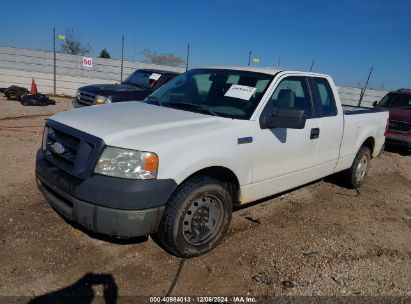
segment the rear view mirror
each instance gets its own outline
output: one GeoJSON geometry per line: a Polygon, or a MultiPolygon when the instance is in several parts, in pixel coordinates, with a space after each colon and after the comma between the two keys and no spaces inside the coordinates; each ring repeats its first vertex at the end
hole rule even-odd
{"type": "Polygon", "coordinates": [[[372,105],[374,106],[372,107],[376,107],[378,105],[378,101],[374,101],[372,105]]]}
{"type": "Polygon", "coordinates": [[[275,115],[263,115],[260,119],[260,127],[263,129],[281,128],[300,129],[304,129],[306,120],[306,114],[304,110],[300,109],[282,109],[280,108],[275,115]]]}

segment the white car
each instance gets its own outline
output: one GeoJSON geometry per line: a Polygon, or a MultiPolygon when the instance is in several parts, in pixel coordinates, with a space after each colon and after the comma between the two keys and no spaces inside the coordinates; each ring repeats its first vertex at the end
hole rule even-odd
{"type": "Polygon", "coordinates": [[[38,186],[53,208],[67,219],[74,221],[93,231],[118,237],[131,237],[155,234],[169,252],[181,257],[198,256],[212,249],[220,242],[227,230],[234,207],[282,192],[338,172],[343,171],[348,187],[357,188],[363,183],[371,158],[378,156],[384,144],[388,114],[385,110],[348,107],[342,107],[333,81],[330,76],[316,73],[270,69],[217,67],[191,70],[177,77],[150,95],[144,103],[129,102],[58,113],[47,120],[42,145],[37,155],[36,172],[38,186]]]}

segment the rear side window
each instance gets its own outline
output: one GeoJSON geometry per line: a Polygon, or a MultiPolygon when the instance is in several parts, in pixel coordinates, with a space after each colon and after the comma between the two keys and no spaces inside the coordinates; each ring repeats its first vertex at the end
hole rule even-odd
{"type": "Polygon", "coordinates": [[[337,113],[335,102],[332,90],[327,80],[323,78],[312,78],[314,86],[316,93],[317,103],[319,107],[320,112],[320,116],[324,117],[327,116],[335,116],[337,113]]]}

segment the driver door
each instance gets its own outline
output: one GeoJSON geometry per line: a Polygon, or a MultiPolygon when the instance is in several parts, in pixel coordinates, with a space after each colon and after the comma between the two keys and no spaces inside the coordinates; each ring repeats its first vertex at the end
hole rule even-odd
{"type": "Polygon", "coordinates": [[[253,174],[253,189],[263,197],[268,196],[303,184],[321,177],[321,169],[317,168],[321,163],[317,153],[319,148],[319,118],[316,118],[313,100],[307,77],[297,76],[285,76],[279,83],[267,103],[260,116],[267,115],[275,115],[279,108],[286,109],[304,109],[307,117],[304,129],[275,128],[273,129],[260,129],[255,136],[255,155],[259,155],[254,159],[253,174]]]}

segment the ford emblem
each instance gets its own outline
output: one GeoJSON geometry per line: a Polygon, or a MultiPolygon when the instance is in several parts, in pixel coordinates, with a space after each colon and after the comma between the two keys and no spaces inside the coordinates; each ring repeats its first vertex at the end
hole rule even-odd
{"type": "Polygon", "coordinates": [[[58,142],[54,142],[51,147],[53,151],[57,154],[63,154],[65,152],[65,148],[62,144],[58,142]]]}

